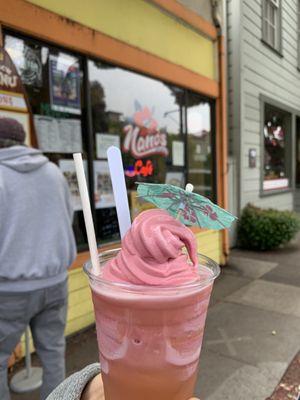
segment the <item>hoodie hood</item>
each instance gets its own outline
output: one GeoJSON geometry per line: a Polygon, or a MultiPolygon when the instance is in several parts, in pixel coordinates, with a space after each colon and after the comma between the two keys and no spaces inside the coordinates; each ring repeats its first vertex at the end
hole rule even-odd
{"type": "Polygon", "coordinates": [[[23,146],[11,146],[13,147],[4,148],[0,149],[0,166],[2,165],[12,169],[16,171],[24,173],[32,171],[37,169],[48,162],[48,158],[44,156],[40,150],[35,149],[23,146]]]}

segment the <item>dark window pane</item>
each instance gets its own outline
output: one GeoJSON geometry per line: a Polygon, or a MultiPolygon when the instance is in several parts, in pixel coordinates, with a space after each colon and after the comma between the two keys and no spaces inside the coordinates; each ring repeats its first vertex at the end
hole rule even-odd
{"type": "Polygon", "coordinates": [[[281,110],[266,104],[265,107],[264,142],[264,189],[269,190],[283,188],[289,186],[289,176],[288,151],[288,144],[290,143],[291,125],[291,115],[281,110]]]}

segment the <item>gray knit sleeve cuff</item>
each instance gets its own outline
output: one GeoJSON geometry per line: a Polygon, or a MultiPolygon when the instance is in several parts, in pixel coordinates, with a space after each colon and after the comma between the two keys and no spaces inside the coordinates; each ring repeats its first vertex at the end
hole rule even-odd
{"type": "Polygon", "coordinates": [[[46,400],[80,400],[82,392],[88,383],[97,375],[101,372],[100,365],[98,362],[93,364],[89,365],[82,370],[75,373],[66,379],[48,396],[46,400]]]}

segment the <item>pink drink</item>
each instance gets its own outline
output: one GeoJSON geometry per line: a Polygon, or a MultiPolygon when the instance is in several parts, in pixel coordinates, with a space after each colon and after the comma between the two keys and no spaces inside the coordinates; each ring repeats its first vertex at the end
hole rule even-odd
{"type": "Polygon", "coordinates": [[[206,257],[197,255],[197,247],[195,238],[191,230],[169,215],[166,211],[155,209],[141,213],[134,221],[130,229],[122,240],[122,249],[105,252],[100,255],[101,274],[95,277],[91,272],[91,264],[86,264],[85,270],[89,276],[94,306],[101,366],[106,400],[188,400],[193,394],[208,305],[213,282],[219,272],[218,266],[211,260],[206,257]]]}
{"type": "MultiPolygon", "coordinates": [[[[124,283],[114,283],[105,281],[101,278],[92,277],[89,272],[90,266],[86,265],[86,271],[89,273],[95,312],[97,333],[103,380],[106,400],[184,400],[192,397],[194,390],[206,316],[213,281],[218,274],[218,266],[211,260],[203,256],[199,256],[199,281],[183,285],[167,287],[140,286],[124,283]]],[[[102,266],[110,258],[116,256],[118,251],[109,251],[100,256],[102,266]]]]}

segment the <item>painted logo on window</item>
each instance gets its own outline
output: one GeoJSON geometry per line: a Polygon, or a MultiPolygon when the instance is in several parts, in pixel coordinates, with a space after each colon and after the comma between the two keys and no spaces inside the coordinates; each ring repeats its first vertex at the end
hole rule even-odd
{"type": "Polygon", "coordinates": [[[123,152],[130,152],[134,158],[140,158],[147,157],[151,155],[161,155],[166,156],[168,155],[167,140],[167,133],[158,128],[158,123],[153,116],[154,112],[154,109],[151,110],[147,107],[142,107],[138,101],[135,101],[135,112],[128,124],[123,128],[126,135],[123,145],[123,152]]]}

